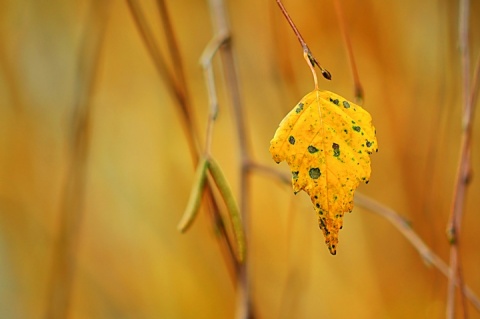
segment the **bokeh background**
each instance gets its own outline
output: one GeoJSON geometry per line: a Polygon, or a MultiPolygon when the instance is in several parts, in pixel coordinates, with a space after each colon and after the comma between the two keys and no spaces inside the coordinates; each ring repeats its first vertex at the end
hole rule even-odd
{"type": "MultiPolygon", "coordinates": [[[[70,260],[72,283],[63,293],[68,302],[68,318],[233,318],[235,311],[235,290],[208,214],[202,209],[192,228],[184,235],[175,229],[186,204],[193,179],[194,167],[176,100],[156,70],[125,1],[2,1],[0,9],[0,318],[45,318],[53,302],[52,291],[59,270],[56,249],[73,238],[70,260]],[[79,143],[76,124],[83,115],[88,121],[79,143]],[[88,104],[87,115],[77,111],[88,104]],[[63,228],[66,215],[71,224],[63,228]]],[[[445,233],[451,205],[461,137],[462,83],[458,41],[458,2],[437,0],[414,1],[341,1],[365,96],[364,107],[372,114],[380,149],[372,158],[372,176],[369,184],[361,186],[358,191],[392,208],[407,219],[417,234],[445,261],[449,259],[449,247],[445,233]]],[[[426,264],[408,241],[385,219],[359,206],[346,216],[336,257],[329,254],[307,194],[293,195],[291,187],[269,177],[252,173],[249,186],[250,206],[249,261],[252,298],[258,318],[442,318],[445,314],[447,279],[435,268],[426,264]]],[[[288,173],[287,164],[275,165],[268,152],[269,142],[280,120],[313,86],[311,74],[303,59],[301,48],[274,0],[226,1],[249,140],[255,162],[288,173]]],[[[350,66],[332,0],[283,1],[318,61],[332,73],[333,81],[320,80],[320,86],[354,100],[350,66]]],[[[199,57],[213,34],[209,6],[205,0],[166,1],[185,68],[194,119],[203,142],[208,112],[208,100],[199,57]]],[[[480,159],[480,116],[474,119],[473,178],[468,190],[460,239],[464,278],[473,291],[480,295],[479,179],[480,159]]],[[[215,125],[212,153],[224,170],[236,194],[239,190],[239,155],[230,98],[226,89],[219,58],[214,62],[221,110],[215,125]]],[[[139,1],[164,55],[168,51],[155,1],[139,1]]],[[[480,52],[480,1],[471,1],[470,44],[472,67],[480,52]]],[[[469,305],[470,318],[480,318],[480,312],[469,305]]]]}

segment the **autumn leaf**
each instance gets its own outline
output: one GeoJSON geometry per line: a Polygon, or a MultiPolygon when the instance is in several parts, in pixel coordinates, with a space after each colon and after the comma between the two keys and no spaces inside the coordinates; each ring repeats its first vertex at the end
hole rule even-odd
{"type": "Polygon", "coordinates": [[[335,256],[338,243],[338,231],[342,229],[344,213],[353,211],[353,198],[355,190],[361,181],[368,183],[371,171],[370,162],[370,154],[378,150],[376,137],[370,114],[361,107],[336,94],[326,91],[314,90],[306,95],[281,122],[271,142],[270,151],[274,160],[278,163],[286,161],[291,169],[293,190],[295,194],[302,190],[308,193],[318,215],[319,227],[323,231],[328,249],[335,256]]]}

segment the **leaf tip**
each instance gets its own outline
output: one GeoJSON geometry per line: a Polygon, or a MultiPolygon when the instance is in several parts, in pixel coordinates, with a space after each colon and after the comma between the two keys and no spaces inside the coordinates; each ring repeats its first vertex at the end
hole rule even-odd
{"type": "Polygon", "coordinates": [[[336,246],[334,245],[329,245],[329,246],[328,248],[331,254],[332,255],[336,255],[336,246]]]}

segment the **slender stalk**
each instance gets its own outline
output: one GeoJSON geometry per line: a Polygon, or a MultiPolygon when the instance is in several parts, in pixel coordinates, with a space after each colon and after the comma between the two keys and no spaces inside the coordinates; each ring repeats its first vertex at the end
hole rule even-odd
{"type": "MultiPolygon", "coordinates": [[[[203,153],[205,158],[212,158],[211,153],[211,147],[213,140],[213,133],[214,125],[219,110],[215,79],[212,62],[215,55],[221,46],[229,40],[228,35],[222,34],[216,34],[211,40],[204,49],[200,59],[200,63],[203,69],[209,103],[209,112],[205,137],[205,144],[203,153]]],[[[235,258],[235,251],[232,243],[227,234],[223,220],[220,215],[215,212],[208,209],[211,215],[212,219],[215,223],[223,239],[221,247],[223,248],[224,255],[229,256],[228,262],[231,277],[235,286],[237,285],[237,281],[240,265],[237,258],[235,258]],[[232,271],[234,268],[235,272],[232,271]]],[[[217,184],[217,181],[213,179],[211,175],[208,176],[209,185],[217,184]]]]}
{"type": "MultiPolygon", "coordinates": [[[[221,46],[220,51],[227,87],[231,97],[233,109],[233,117],[235,122],[235,126],[240,158],[240,185],[239,206],[242,217],[242,222],[246,240],[247,248],[249,244],[249,205],[248,186],[250,154],[246,134],[246,128],[242,105],[237,73],[231,45],[230,41],[221,46]]],[[[240,265],[237,280],[237,306],[236,317],[239,319],[254,318],[250,296],[248,258],[248,253],[244,262],[240,265]]],[[[227,19],[227,12],[223,0],[209,0],[209,5],[213,24],[214,34],[219,35],[226,35],[229,39],[230,31],[227,19]]]]}
{"type": "MultiPolygon", "coordinates": [[[[179,47],[176,38],[175,34],[168,11],[167,7],[164,0],[157,0],[157,6],[159,11],[160,19],[166,40],[170,58],[175,69],[175,71],[172,76],[176,77],[177,87],[180,91],[180,95],[184,100],[183,104],[190,108],[189,96],[186,91],[187,87],[186,74],[184,66],[182,61],[179,47]]],[[[191,112],[191,108],[189,111],[191,112]]]]}
{"type": "MultiPolygon", "coordinates": [[[[418,252],[423,259],[427,264],[432,265],[440,271],[445,276],[449,278],[451,269],[442,259],[429,248],[416,232],[412,229],[407,221],[392,209],[358,192],[356,192],[354,200],[355,205],[361,206],[365,208],[369,211],[375,213],[389,221],[412,245],[418,252]]],[[[460,287],[465,294],[465,296],[474,306],[480,312],[480,300],[472,290],[462,282],[455,280],[454,282],[455,286],[460,287]]]]}
{"type": "MultiPolygon", "coordinates": [[[[469,30],[469,9],[470,5],[469,0],[459,0],[459,35],[460,57],[462,80],[462,93],[463,107],[462,124],[463,128],[461,141],[460,156],[455,183],[450,218],[447,228],[447,232],[451,244],[450,251],[450,269],[449,282],[447,292],[447,297],[446,318],[451,319],[455,318],[455,281],[463,282],[461,263],[459,249],[459,240],[468,184],[471,176],[472,121],[473,117],[472,92],[475,94],[470,86],[470,75],[469,30]]],[[[464,319],[468,317],[467,307],[465,300],[464,291],[460,288],[460,295],[464,319]]]]}
{"type": "Polygon", "coordinates": [[[305,53],[306,53],[311,62],[312,65],[317,65],[320,69],[322,74],[326,79],[331,80],[331,76],[330,72],[321,66],[315,58],[307,45],[300,32],[297,28],[295,24],[288,13],[281,0],[276,0],[277,3],[279,7],[295,34],[301,45],[305,55],[305,53]]]}
{"type": "MultiPolygon", "coordinates": [[[[370,212],[377,214],[391,223],[410,243],[417,251],[422,258],[428,265],[432,265],[442,273],[445,277],[449,278],[450,272],[449,266],[436,254],[428,246],[410,226],[408,222],[394,210],[367,196],[357,191],[354,198],[355,205],[363,207],[370,212]]],[[[291,184],[291,176],[266,166],[256,163],[251,163],[251,168],[256,171],[264,174],[268,177],[277,179],[286,184],[291,184]]],[[[455,285],[463,290],[466,298],[470,301],[475,308],[480,312],[480,298],[466,285],[456,280],[455,285]]],[[[480,75],[480,57],[478,72],[480,75]]]]}
{"type": "Polygon", "coordinates": [[[360,80],[352,47],[349,35],[348,34],[347,25],[345,22],[342,8],[339,0],[334,0],[335,12],[337,16],[339,23],[340,29],[342,36],[347,52],[351,70],[352,72],[352,76],[354,84],[354,88],[355,102],[361,105],[364,98],[364,93],[362,85],[360,80]]]}
{"type": "Polygon", "coordinates": [[[272,178],[274,178],[278,179],[283,183],[287,184],[291,183],[291,176],[287,174],[283,174],[281,173],[277,170],[270,167],[253,162],[251,163],[250,164],[250,169],[259,173],[261,173],[272,178]]]}
{"type": "MultiPolygon", "coordinates": [[[[187,95],[185,76],[181,75],[179,81],[173,74],[169,72],[166,61],[161,53],[152,31],[137,0],[126,0],[127,4],[136,26],[150,55],[158,73],[166,85],[169,91],[176,100],[187,135],[187,140],[192,158],[193,164],[197,166],[200,156],[200,145],[191,107],[190,100],[187,95]]],[[[231,278],[234,278],[238,267],[235,261],[235,256],[233,246],[229,239],[222,219],[219,212],[219,208],[217,204],[218,199],[212,189],[214,182],[211,176],[207,175],[207,184],[205,198],[206,211],[209,213],[213,225],[220,235],[219,245],[231,278]]],[[[184,73],[180,58],[180,52],[173,37],[174,33],[169,18],[167,22],[162,22],[166,33],[171,32],[166,36],[173,65],[180,63],[180,67],[177,67],[178,72],[184,73]]],[[[168,16],[168,13],[163,3],[158,3],[160,15],[168,16]]]]}
{"type": "Polygon", "coordinates": [[[306,52],[304,52],[304,58],[312,73],[313,78],[314,82],[314,88],[317,92],[317,98],[318,96],[318,92],[319,88],[317,76],[315,71],[314,66],[311,60],[306,52]]]}
{"type": "MultiPolygon", "coordinates": [[[[193,120],[193,114],[189,99],[186,90],[179,80],[169,70],[167,66],[166,60],[162,55],[159,46],[156,41],[151,27],[148,23],[141,7],[137,0],[126,0],[127,4],[136,26],[151,57],[157,72],[164,82],[170,92],[177,101],[177,105],[180,111],[184,126],[187,131],[187,139],[190,151],[194,164],[198,163],[200,146],[195,124],[193,120]]],[[[176,63],[181,63],[177,66],[182,72],[177,73],[183,73],[182,65],[179,58],[178,48],[175,41],[171,39],[173,34],[167,36],[167,41],[175,43],[169,45],[171,55],[176,63]]],[[[171,23],[163,22],[167,27],[166,34],[171,28],[171,23]]],[[[160,12],[167,15],[166,10],[162,11],[162,5],[159,3],[160,12]]],[[[180,78],[184,78],[184,75],[180,75],[180,78]]]]}
{"type": "Polygon", "coordinates": [[[73,128],[71,139],[71,145],[70,161],[61,200],[59,232],[54,245],[53,258],[49,290],[47,294],[47,307],[45,317],[49,319],[69,318],[69,313],[75,272],[76,258],[75,253],[79,244],[83,214],[88,153],[89,149],[89,140],[91,124],[91,100],[93,94],[106,23],[106,17],[108,10],[107,1],[100,4],[92,2],[81,41],[78,57],[75,99],[74,101],[73,128]]]}
{"type": "Polygon", "coordinates": [[[229,40],[227,35],[220,34],[214,36],[210,42],[206,46],[200,59],[200,63],[204,71],[204,75],[209,102],[209,114],[207,126],[205,148],[204,152],[205,156],[210,157],[211,147],[213,136],[213,125],[216,119],[218,112],[218,104],[217,93],[215,84],[215,80],[212,63],[214,55],[216,54],[221,46],[229,40]]]}

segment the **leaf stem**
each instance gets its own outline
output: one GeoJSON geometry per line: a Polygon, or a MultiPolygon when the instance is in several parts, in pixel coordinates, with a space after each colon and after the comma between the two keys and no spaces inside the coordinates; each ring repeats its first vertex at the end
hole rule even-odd
{"type": "Polygon", "coordinates": [[[328,80],[331,80],[331,76],[330,72],[321,66],[315,58],[312,53],[302,36],[300,32],[297,28],[295,24],[288,13],[281,0],[276,0],[277,3],[296,36],[299,41],[304,53],[305,56],[305,53],[308,57],[312,65],[317,65],[320,69],[323,76],[325,78],[328,80]]]}
{"type": "Polygon", "coordinates": [[[305,51],[304,54],[304,58],[312,73],[314,81],[314,87],[317,92],[319,89],[317,76],[315,71],[314,66],[311,59],[309,57],[305,51]]]}

